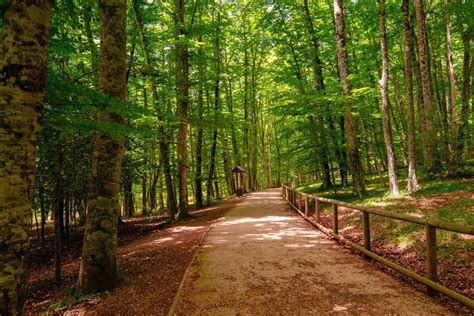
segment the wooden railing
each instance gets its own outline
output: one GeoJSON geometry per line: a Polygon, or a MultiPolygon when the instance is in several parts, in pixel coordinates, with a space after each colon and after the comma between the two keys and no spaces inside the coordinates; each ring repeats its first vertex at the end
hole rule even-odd
{"type": "Polygon", "coordinates": [[[395,270],[427,286],[429,295],[434,295],[439,292],[469,307],[474,308],[474,300],[473,300],[438,283],[437,266],[437,254],[436,231],[440,229],[470,235],[474,235],[474,226],[464,225],[449,223],[437,220],[389,212],[372,208],[359,206],[336,200],[325,198],[310,194],[299,192],[283,184],[282,189],[282,194],[291,207],[295,209],[303,218],[322,231],[345,244],[363,253],[367,259],[371,258],[382,263],[395,270]],[[425,226],[426,232],[426,263],[427,273],[426,277],[420,275],[414,272],[378,255],[371,251],[370,220],[370,214],[404,221],[425,226]],[[339,206],[355,210],[362,212],[362,220],[364,245],[362,246],[346,239],[339,234],[338,211],[339,206]],[[322,202],[332,204],[332,230],[322,225],[320,219],[322,202]],[[315,220],[310,216],[309,201],[315,200],[315,220]]]}

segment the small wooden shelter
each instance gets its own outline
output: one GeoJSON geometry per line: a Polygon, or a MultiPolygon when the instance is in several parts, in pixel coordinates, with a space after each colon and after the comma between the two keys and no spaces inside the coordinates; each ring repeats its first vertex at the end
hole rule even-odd
{"type": "Polygon", "coordinates": [[[243,194],[242,181],[243,183],[242,175],[245,171],[242,167],[238,166],[235,166],[232,171],[232,172],[236,174],[236,195],[238,196],[242,196],[243,194]]]}

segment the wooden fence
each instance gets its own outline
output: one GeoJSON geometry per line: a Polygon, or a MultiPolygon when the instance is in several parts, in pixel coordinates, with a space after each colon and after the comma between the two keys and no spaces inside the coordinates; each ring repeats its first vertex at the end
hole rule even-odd
{"type": "Polygon", "coordinates": [[[303,218],[322,231],[343,243],[363,253],[367,259],[371,258],[382,263],[395,270],[417,281],[422,283],[428,287],[428,294],[433,295],[439,292],[469,307],[474,308],[474,300],[454,291],[449,289],[438,283],[437,270],[437,255],[436,232],[439,229],[470,235],[474,235],[474,226],[463,225],[445,222],[434,219],[422,218],[408,215],[389,212],[372,208],[359,206],[336,200],[325,198],[310,194],[299,192],[283,184],[282,189],[282,194],[292,208],[294,208],[303,218]],[[427,273],[426,277],[420,275],[414,272],[378,255],[371,251],[370,220],[370,214],[404,221],[425,226],[426,234],[426,263],[427,273]],[[339,234],[338,211],[339,206],[355,210],[362,212],[363,235],[364,243],[363,247],[360,245],[346,239],[339,234]],[[332,230],[322,225],[320,218],[322,202],[332,204],[332,230]],[[315,220],[310,217],[309,202],[315,200],[315,220]]]}

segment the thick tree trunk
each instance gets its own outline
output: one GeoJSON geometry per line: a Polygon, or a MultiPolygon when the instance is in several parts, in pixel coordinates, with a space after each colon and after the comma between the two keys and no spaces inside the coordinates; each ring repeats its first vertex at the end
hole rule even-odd
{"type": "Polygon", "coordinates": [[[179,206],[178,219],[183,219],[188,217],[188,201],[187,178],[187,146],[189,90],[189,66],[188,61],[189,57],[186,39],[185,20],[185,0],[175,0],[175,32],[176,54],[176,97],[177,115],[179,122],[179,127],[177,141],[178,178],[178,194],[179,206]]]}
{"type": "Polygon", "coordinates": [[[352,114],[352,106],[350,98],[351,90],[349,79],[349,70],[347,62],[346,38],[345,35],[344,16],[342,0],[334,0],[333,4],[335,28],[336,46],[338,65],[342,87],[344,100],[344,116],[345,136],[347,144],[347,152],[351,166],[353,195],[358,196],[362,196],[365,192],[365,184],[364,173],[359,150],[359,143],[357,138],[356,121],[352,114]]]}
{"type": "MultiPolygon", "coordinates": [[[[123,144],[121,140],[115,139],[101,132],[96,132],[93,157],[92,161],[88,209],[84,237],[84,242],[81,265],[78,283],[78,289],[83,292],[93,292],[109,290],[115,287],[118,283],[116,258],[117,240],[117,215],[119,207],[120,177],[123,152],[123,144]]],[[[103,1],[99,0],[100,34],[100,55],[99,88],[100,92],[114,98],[125,100],[126,92],[126,0],[103,1]]],[[[112,122],[121,124],[124,120],[120,115],[107,112],[104,106],[100,106],[97,115],[97,120],[101,122],[112,122]]]]}
{"type": "Polygon", "coordinates": [[[401,10],[402,10],[403,28],[403,49],[404,69],[404,73],[408,119],[407,129],[408,139],[407,145],[408,149],[408,155],[407,160],[408,164],[408,168],[407,191],[410,193],[414,192],[420,189],[417,178],[416,169],[416,158],[415,135],[415,116],[414,109],[413,88],[412,65],[412,56],[413,52],[411,49],[410,40],[410,30],[411,28],[409,20],[409,0],[403,0],[401,10]]]}
{"type": "Polygon", "coordinates": [[[439,171],[440,164],[437,146],[437,138],[433,118],[432,91],[430,72],[426,32],[425,27],[425,17],[422,0],[414,0],[417,24],[418,36],[418,43],[419,59],[421,74],[421,83],[423,87],[423,113],[425,124],[425,128],[421,130],[423,140],[424,152],[424,158],[425,168],[427,172],[432,174],[439,171]]]}
{"type": "Polygon", "coordinates": [[[383,126],[384,136],[387,154],[389,182],[389,192],[390,196],[396,196],[400,193],[398,188],[396,170],[396,164],[392,136],[390,117],[390,108],[388,92],[388,78],[389,74],[388,67],[388,53],[385,22],[385,0],[378,0],[379,4],[379,26],[382,61],[382,75],[379,81],[382,100],[382,106],[383,126]]]}
{"type": "Polygon", "coordinates": [[[4,10],[0,70],[0,187],[5,191],[0,194],[0,243],[1,247],[0,264],[0,314],[11,315],[22,314],[27,292],[30,218],[35,179],[36,147],[41,104],[45,79],[45,67],[52,1],[23,1],[7,0],[3,5],[4,10]]]}

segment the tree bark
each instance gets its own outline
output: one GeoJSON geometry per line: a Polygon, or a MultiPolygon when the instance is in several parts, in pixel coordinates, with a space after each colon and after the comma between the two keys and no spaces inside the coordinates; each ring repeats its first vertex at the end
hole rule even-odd
{"type": "Polygon", "coordinates": [[[408,143],[407,141],[408,155],[407,159],[408,167],[407,192],[411,193],[420,189],[417,178],[416,169],[416,158],[415,135],[415,116],[414,109],[413,88],[412,65],[412,56],[413,52],[411,49],[410,40],[410,30],[411,28],[409,20],[409,0],[403,0],[401,5],[403,24],[403,48],[404,70],[404,74],[406,94],[407,109],[408,115],[407,125],[408,143]]]}
{"type": "Polygon", "coordinates": [[[51,13],[52,1],[23,1],[7,0],[3,5],[4,10],[0,67],[0,187],[3,191],[0,195],[0,244],[2,249],[0,259],[0,314],[11,315],[22,314],[27,292],[30,219],[32,199],[34,189],[36,161],[36,144],[38,136],[38,126],[45,79],[45,68],[51,13]]]}
{"type": "MultiPolygon", "coordinates": [[[[469,94],[472,93],[470,88],[470,84],[472,73],[471,73],[474,66],[470,64],[472,57],[474,63],[474,56],[471,57],[471,43],[474,39],[474,28],[469,28],[463,32],[462,36],[464,52],[463,61],[463,84],[461,97],[462,101],[462,104],[460,116],[459,129],[457,139],[459,154],[458,160],[461,160],[467,140],[465,138],[469,132],[468,128],[469,122],[469,94]]],[[[474,107],[474,103],[472,106],[474,107]]]]}
{"type": "Polygon", "coordinates": [[[203,206],[202,178],[202,157],[203,135],[203,129],[202,125],[203,121],[203,115],[204,99],[203,97],[204,91],[203,87],[204,83],[204,52],[202,46],[202,36],[198,36],[198,54],[199,58],[198,73],[198,96],[197,103],[198,119],[200,123],[198,127],[196,138],[196,166],[195,183],[196,199],[195,206],[199,208],[203,206]]]}
{"type": "Polygon", "coordinates": [[[151,73],[151,66],[148,45],[144,33],[142,20],[136,0],[131,0],[132,7],[134,15],[135,24],[140,39],[148,82],[152,92],[152,99],[154,108],[157,114],[157,126],[160,139],[159,143],[160,157],[160,163],[163,167],[163,170],[167,192],[167,206],[170,217],[174,218],[177,211],[175,191],[173,185],[169,153],[169,145],[166,137],[166,133],[162,121],[162,115],[158,103],[158,93],[156,85],[151,73]]]}
{"type": "Polygon", "coordinates": [[[421,74],[421,82],[423,89],[423,113],[425,124],[425,128],[421,130],[423,141],[424,150],[424,163],[426,171],[431,174],[438,172],[440,165],[439,156],[436,144],[437,140],[433,118],[432,91],[429,63],[427,41],[425,26],[425,17],[422,0],[414,0],[418,34],[418,43],[419,59],[421,74]]]}
{"type": "MultiPolygon", "coordinates": [[[[446,13],[446,36],[447,40],[446,44],[446,48],[447,60],[450,86],[449,103],[449,107],[451,115],[451,155],[451,162],[455,164],[458,161],[457,156],[457,128],[456,124],[457,120],[456,115],[456,96],[455,81],[454,66],[452,48],[452,28],[449,13],[446,13]]],[[[446,9],[448,5],[448,0],[444,0],[444,5],[446,9]]]]}
{"type": "Polygon", "coordinates": [[[390,196],[398,196],[400,192],[398,188],[396,170],[396,164],[392,136],[390,117],[390,108],[388,92],[388,78],[389,74],[388,67],[388,53],[385,22],[385,0],[378,0],[379,6],[379,27],[381,48],[382,64],[382,75],[379,81],[382,100],[382,106],[383,126],[384,136],[387,154],[389,182],[389,192],[390,196]]]}
{"type": "Polygon", "coordinates": [[[344,101],[344,116],[345,136],[347,144],[347,152],[351,166],[352,180],[353,195],[358,196],[362,196],[365,192],[365,184],[364,173],[359,150],[359,145],[357,137],[356,122],[352,114],[352,103],[350,99],[351,87],[349,80],[349,70],[347,62],[346,37],[345,35],[344,14],[342,0],[334,0],[333,6],[334,12],[335,33],[336,41],[336,48],[340,78],[342,86],[344,101]]]}
{"type": "MultiPolygon", "coordinates": [[[[214,46],[215,77],[214,86],[214,125],[215,123],[212,139],[211,154],[210,159],[209,170],[206,188],[207,188],[207,204],[210,205],[212,192],[213,191],[212,184],[215,174],[215,162],[217,142],[218,131],[217,127],[219,115],[220,99],[220,68],[221,64],[220,59],[220,48],[219,44],[220,28],[220,0],[218,0],[216,32],[215,31],[214,46]]],[[[215,192],[217,196],[219,192],[215,192]]]]}
{"type": "MultiPolygon", "coordinates": [[[[119,208],[119,202],[121,163],[123,155],[123,142],[119,139],[114,139],[101,132],[96,132],[91,171],[88,211],[86,221],[81,265],[78,283],[78,289],[86,293],[109,290],[115,287],[118,283],[116,258],[117,240],[117,215],[119,208]]],[[[100,92],[114,98],[125,100],[126,92],[126,0],[103,1],[99,0],[100,36],[100,54],[99,87],[100,92]]],[[[98,109],[97,118],[98,122],[108,122],[123,124],[124,120],[120,115],[106,111],[105,106],[101,105],[98,109]]]]}
{"type": "Polygon", "coordinates": [[[187,146],[189,90],[189,66],[188,62],[189,56],[186,40],[185,19],[185,0],[175,0],[175,32],[176,54],[176,97],[177,115],[179,122],[179,127],[177,139],[178,180],[178,198],[179,202],[177,218],[183,219],[189,216],[188,211],[187,169],[187,146]]]}
{"type": "MultiPolygon", "coordinates": [[[[319,54],[319,42],[316,36],[309,9],[308,0],[302,0],[306,25],[306,39],[311,55],[311,66],[313,74],[314,87],[317,92],[324,92],[324,80],[322,70],[322,65],[319,54]]],[[[321,161],[322,179],[321,189],[327,189],[333,186],[331,182],[329,163],[329,154],[328,143],[324,124],[323,113],[324,109],[321,102],[317,102],[320,104],[317,109],[316,122],[318,126],[317,131],[317,136],[319,139],[319,144],[316,145],[320,147],[317,151],[321,161]]]]}

